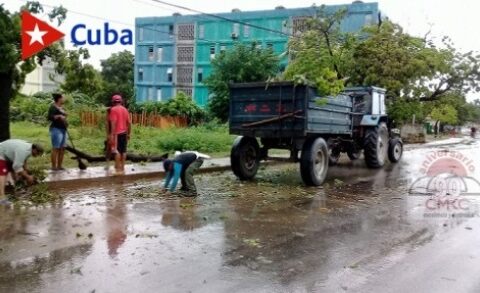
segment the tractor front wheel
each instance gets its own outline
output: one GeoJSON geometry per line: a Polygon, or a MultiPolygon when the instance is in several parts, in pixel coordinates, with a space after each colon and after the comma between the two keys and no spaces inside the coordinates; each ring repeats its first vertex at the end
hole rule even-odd
{"type": "Polygon", "coordinates": [[[390,162],[395,163],[397,163],[401,159],[403,152],[403,144],[401,139],[397,138],[390,139],[388,151],[388,155],[390,162]]]}

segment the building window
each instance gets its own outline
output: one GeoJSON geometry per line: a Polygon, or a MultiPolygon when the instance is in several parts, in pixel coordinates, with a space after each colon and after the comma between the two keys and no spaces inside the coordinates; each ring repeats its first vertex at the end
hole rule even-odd
{"type": "Polygon", "coordinates": [[[141,26],[141,28],[139,28],[139,34],[138,39],[139,37],[139,41],[143,41],[144,39],[144,30],[141,26]]]}
{"type": "Polygon", "coordinates": [[[244,28],[244,37],[247,38],[250,36],[250,27],[247,25],[245,25],[244,28]]]}
{"type": "Polygon", "coordinates": [[[143,79],[144,73],[143,68],[139,68],[138,71],[138,81],[143,81],[143,79]]]}
{"type": "Polygon", "coordinates": [[[373,18],[372,14],[368,13],[370,14],[366,14],[365,17],[365,25],[367,25],[368,26],[373,24],[373,18]]]}
{"type": "Polygon", "coordinates": [[[255,48],[261,50],[262,48],[262,44],[261,43],[257,43],[255,47],[257,47],[255,48]]]}
{"type": "Polygon", "coordinates": [[[154,59],[154,48],[153,46],[149,46],[148,49],[148,59],[149,61],[153,61],[154,59]]]}
{"type": "Polygon", "coordinates": [[[299,16],[297,17],[293,17],[292,21],[293,23],[293,34],[294,36],[298,36],[305,32],[307,28],[307,23],[308,17],[305,17],[299,16]]]}
{"type": "Polygon", "coordinates": [[[220,48],[220,53],[222,53],[226,51],[227,47],[226,45],[221,45],[220,48]]]}
{"type": "Polygon", "coordinates": [[[194,59],[194,47],[192,46],[184,46],[180,47],[177,47],[177,61],[180,63],[193,63],[194,59]]]}
{"type": "Polygon", "coordinates": [[[211,45],[210,48],[210,59],[214,59],[215,57],[216,52],[215,51],[215,45],[211,45]]]}
{"type": "Polygon", "coordinates": [[[200,38],[204,38],[205,36],[204,37],[205,33],[205,26],[203,25],[199,25],[199,30],[198,37],[200,38]]]}
{"type": "Polygon", "coordinates": [[[162,62],[163,54],[163,47],[158,47],[157,50],[157,62],[162,62]]]}
{"type": "Polygon", "coordinates": [[[284,20],[283,22],[282,20],[282,33],[287,34],[289,33],[289,25],[288,20],[284,20]]]}
{"type": "Polygon", "coordinates": [[[234,23],[233,26],[232,38],[235,39],[239,37],[240,31],[240,24],[238,23],[234,23]]]}
{"type": "Polygon", "coordinates": [[[177,35],[177,39],[181,41],[185,41],[194,40],[194,28],[195,28],[194,24],[179,24],[178,27],[177,35]]]}
{"type": "Polygon", "coordinates": [[[170,25],[169,26],[169,35],[172,36],[173,36],[174,32],[174,25],[172,24],[170,25]]]}
{"type": "Polygon", "coordinates": [[[193,89],[189,87],[179,87],[181,88],[177,88],[177,93],[182,92],[187,95],[187,96],[191,98],[193,94],[193,89]]]}
{"type": "Polygon", "coordinates": [[[193,67],[194,66],[178,66],[176,70],[176,83],[179,85],[192,85],[194,76],[193,67]]]}
{"type": "Polygon", "coordinates": [[[168,82],[172,82],[173,80],[173,70],[172,68],[168,68],[167,71],[167,78],[168,82]]]}
{"type": "Polygon", "coordinates": [[[267,43],[267,49],[268,49],[273,51],[274,49],[274,47],[272,43],[267,43]]]}
{"type": "Polygon", "coordinates": [[[154,89],[153,87],[149,87],[148,90],[148,95],[147,100],[150,101],[154,100],[154,89]]]}
{"type": "Polygon", "coordinates": [[[159,102],[162,101],[162,90],[161,88],[157,88],[157,99],[155,99],[159,102]]]}
{"type": "Polygon", "coordinates": [[[198,82],[202,82],[203,80],[203,68],[198,68],[197,71],[197,80],[198,82]]]}

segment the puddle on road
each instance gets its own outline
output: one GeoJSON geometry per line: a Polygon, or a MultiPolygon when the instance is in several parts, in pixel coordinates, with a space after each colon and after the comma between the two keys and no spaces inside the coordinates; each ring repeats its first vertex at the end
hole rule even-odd
{"type": "Polygon", "coordinates": [[[163,195],[158,181],[141,181],[120,185],[104,183],[97,186],[76,186],[57,190],[65,199],[51,206],[22,208],[0,212],[0,291],[10,292],[14,290],[48,292],[71,292],[84,287],[86,292],[123,292],[130,291],[155,292],[161,285],[162,291],[186,291],[198,288],[222,290],[250,281],[237,289],[282,288],[293,281],[315,272],[317,280],[327,279],[330,273],[346,268],[354,269],[378,260],[398,248],[408,250],[428,242],[440,231],[444,231],[461,223],[462,219],[440,219],[432,221],[412,217],[410,211],[418,204],[407,197],[409,182],[419,174],[411,160],[423,156],[423,152],[413,151],[405,154],[404,162],[377,170],[367,170],[361,162],[347,162],[330,169],[326,183],[320,188],[303,187],[297,165],[262,168],[254,182],[239,182],[230,172],[196,176],[199,193],[198,198],[181,198],[163,195]]]}

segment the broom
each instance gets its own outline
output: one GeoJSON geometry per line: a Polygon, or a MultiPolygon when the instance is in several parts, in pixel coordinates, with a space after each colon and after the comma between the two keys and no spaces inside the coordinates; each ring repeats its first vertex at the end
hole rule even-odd
{"type": "MultiPolygon", "coordinates": [[[[81,170],[85,170],[87,169],[87,165],[82,162],[81,158],[77,156],[75,157],[76,159],[78,164],[78,168],[81,170]]],[[[68,131],[67,129],[67,134],[70,141],[70,144],[71,142],[73,148],[76,149],[74,145],[72,137],[68,131]]]]}

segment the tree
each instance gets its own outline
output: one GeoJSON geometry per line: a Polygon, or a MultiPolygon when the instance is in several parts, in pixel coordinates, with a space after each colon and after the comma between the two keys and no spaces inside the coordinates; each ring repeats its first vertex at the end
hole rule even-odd
{"type": "Polygon", "coordinates": [[[453,92],[459,92],[464,95],[473,90],[479,90],[480,76],[479,72],[480,62],[479,56],[472,53],[461,53],[456,50],[447,37],[443,38],[441,46],[437,46],[431,41],[425,38],[415,37],[404,32],[402,27],[389,21],[384,21],[380,27],[369,27],[365,29],[366,38],[354,48],[353,58],[354,62],[351,67],[349,84],[360,85],[376,85],[386,88],[390,97],[396,98],[401,97],[417,99],[424,101],[438,101],[441,97],[453,92]]]}
{"type": "Polygon", "coordinates": [[[435,107],[432,111],[430,115],[433,120],[437,121],[436,126],[439,122],[453,125],[457,123],[458,118],[457,116],[457,112],[453,106],[449,105],[442,105],[438,107],[435,107]]]}
{"type": "Polygon", "coordinates": [[[288,52],[291,60],[284,74],[285,79],[308,84],[316,87],[320,95],[337,94],[344,88],[344,76],[352,62],[352,49],[356,41],[353,35],[349,34],[344,34],[339,31],[339,24],[346,14],[346,10],[340,10],[332,14],[327,14],[323,4],[319,9],[317,15],[306,22],[306,29],[301,36],[292,38],[289,43],[288,52]]]}
{"type": "Polygon", "coordinates": [[[109,103],[112,95],[118,93],[122,95],[127,104],[134,102],[134,56],[129,50],[125,50],[118,53],[114,53],[108,58],[101,61],[101,76],[103,80],[103,90],[100,95],[97,95],[97,101],[101,103],[109,103]]]}
{"type": "Polygon", "coordinates": [[[62,90],[68,93],[78,93],[85,94],[90,97],[96,96],[102,89],[102,79],[100,73],[90,64],[83,62],[91,57],[90,56],[87,48],[81,48],[77,50],[67,50],[63,52],[63,56],[56,65],[56,71],[65,75],[65,80],[61,85],[62,90]]]}
{"type": "MultiPolygon", "coordinates": [[[[10,101],[23,84],[26,75],[34,70],[37,63],[41,64],[47,57],[51,57],[53,61],[57,61],[61,57],[60,53],[63,47],[63,42],[56,43],[39,53],[25,60],[21,61],[21,21],[20,12],[12,13],[4,8],[0,3],[0,142],[10,138],[9,117],[10,119],[9,110],[10,101]]],[[[65,20],[67,11],[66,9],[60,6],[51,10],[48,15],[52,22],[55,18],[59,25],[65,20]]],[[[43,7],[37,2],[28,2],[21,7],[20,11],[26,10],[32,13],[43,13],[43,7]]]]}
{"type": "Polygon", "coordinates": [[[279,72],[279,59],[271,49],[266,49],[258,48],[256,43],[248,45],[244,44],[237,44],[231,49],[221,53],[212,61],[212,73],[204,82],[211,94],[208,106],[209,110],[214,116],[222,121],[228,121],[229,105],[229,89],[228,84],[231,82],[246,82],[265,81],[279,72]]]}
{"type": "Polygon", "coordinates": [[[403,98],[398,98],[394,100],[390,99],[388,102],[388,112],[389,118],[395,121],[395,125],[401,125],[408,122],[412,121],[414,115],[416,122],[422,122],[424,119],[424,109],[423,111],[424,105],[420,101],[416,100],[411,100],[403,98]]]}
{"type": "Polygon", "coordinates": [[[467,93],[480,90],[480,56],[472,52],[462,53],[457,50],[446,36],[438,46],[427,38],[428,34],[423,38],[410,35],[399,25],[387,20],[378,25],[365,27],[359,35],[342,34],[338,28],[345,14],[341,11],[327,16],[321,7],[317,15],[307,22],[307,29],[301,36],[293,38],[289,44],[289,53],[291,60],[284,77],[291,80],[303,81],[316,86],[320,95],[336,94],[345,86],[378,86],[387,89],[389,115],[399,123],[410,121],[415,114],[418,122],[432,112],[433,108],[445,103],[451,106],[458,114],[458,123],[464,123],[472,109],[467,106],[464,98],[467,93]]]}

